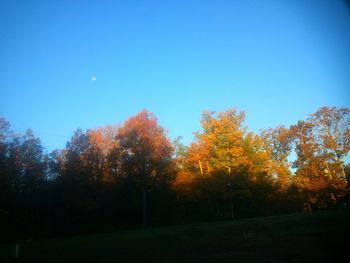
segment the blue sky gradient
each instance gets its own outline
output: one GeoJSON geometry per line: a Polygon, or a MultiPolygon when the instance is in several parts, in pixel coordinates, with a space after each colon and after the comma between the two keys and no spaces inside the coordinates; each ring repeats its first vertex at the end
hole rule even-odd
{"type": "Polygon", "coordinates": [[[288,126],[314,112],[321,106],[350,107],[350,8],[345,1],[328,0],[318,1],[253,1],[89,1],[0,1],[0,87],[1,95],[0,114],[11,122],[13,130],[21,132],[30,127],[48,150],[63,148],[78,127],[85,129],[124,122],[127,118],[146,108],[156,114],[161,125],[169,130],[169,137],[183,136],[186,144],[193,140],[193,132],[199,130],[202,110],[222,111],[232,107],[247,111],[246,125],[254,132],[281,124],[288,126]]]}

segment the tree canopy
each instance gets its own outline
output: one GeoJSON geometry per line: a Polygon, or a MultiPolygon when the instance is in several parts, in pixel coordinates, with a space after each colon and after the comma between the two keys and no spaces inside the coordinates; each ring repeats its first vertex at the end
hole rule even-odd
{"type": "Polygon", "coordinates": [[[123,124],[96,128],[85,131],[78,128],[64,149],[57,149],[48,154],[30,128],[23,135],[12,132],[8,120],[0,117],[0,233],[3,241],[21,238],[78,233],[85,233],[155,224],[167,224],[284,213],[302,211],[305,205],[311,209],[322,209],[350,204],[348,155],[350,148],[350,108],[322,107],[306,119],[288,127],[280,126],[263,130],[258,134],[249,131],[245,124],[245,113],[234,108],[221,112],[204,111],[201,120],[202,130],[195,132],[196,140],[187,146],[182,144],[180,136],[172,142],[154,114],[144,110],[126,120],[123,124]]]}

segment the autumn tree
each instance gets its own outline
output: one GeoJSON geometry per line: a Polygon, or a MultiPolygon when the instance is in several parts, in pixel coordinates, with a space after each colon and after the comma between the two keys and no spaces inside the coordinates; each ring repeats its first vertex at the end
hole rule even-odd
{"type": "Polygon", "coordinates": [[[314,126],[315,129],[316,139],[321,148],[321,154],[324,160],[324,164],[325,171],[330,180],[345,179],[344,164],[344,159],[347,155],[350,149],[350,109],[345,108],[325,107],[321,107],[316,113],[312,114],[309,120],[314,126]]]}
{"type": "Polygon", "coordinates": [[[335,202],[338,196],[341,196],[343,191],[347,184],[344,168],[344,158],[348,155],[350,144],[350,122],[349,109],[341,108],[340,109],[327,107],[322,107],[305,121],[299,121],[297,125],[292,126],[291,130],[293,134],[296,150],[297,158],[293,164],[296,169],[296,180],[299,186],[303,189],[313,192],[310,198],[311,201],[320,205],[329,205],[335,202]]]}
{"type": "Polygon", "coordinates": [[[109,160],[109,155],[111,151],[116,145],[116,137],[118,133],[119,127],[117,126],[108,126],[99,128],[88,130],[87,134],[89,142],[89,147],[84,153],[83,158],[87,161],[87,165],[94,173],[93,177],[96,182],[100,183],[104,182],[105,183],[111,182],[113,179],[110,173],[109,160]]]}
{"type": "Polygon", "coordinates": [[[174,149],[170,141],[166,136],[165,130],[158,124],[157,119],[154,115],[146,110],[143,111],[134,116],[129,118],[120,129],[116,137],[117,144],[111,156],[118,160],[117,167],[123,177],[128,178],[141,186],[142,196],[142,205],[143,225],[147,226],[147,191],[152,187],[160,186],[169,182],[171,171],[173,167],[173,161],[172,157],[174,149]]]}
{"type": "Polygon", "coordinates": [[[279,126],[275,128],[270,128],[261,132],[261,137],[263,141],[266,154],[268,155],[269,165],[269,173],[275,178],[278,185],[281,190],[286,191],[292,182],[291,164],[288,158],[292,151],[292,138],[290,130],[283,126],[279,126]]]}
{"type": "Polygon", "coordinates": [[[190,145],[186,158],[185,167],[180,172],[175,182],[175,189],[182,194],[190,194],[194,197],[207,199],[209,203],[213,202],[216,210],[220,214],[219,202],[230,197],[230,193],[227,188],[227,185],[230,181],[229,175],[239,169],[245,160],[244,157],[243,136],[246,129],[241,127],[244,118],[244,113],[232,109],[225,112],[218,113],[206,111],[203,113],[201,122],[203,131],[196,134],[196,141],[190,145]]]}
{"type": "Polygon", "coordinates": [[[226,198],[229,194],[226,185],[231,180],[226,175],[234,174],[247,163],[244,146],[244,137],[246,130],[242,125],[244,118],[244,112],[237,112],[234,108],[224,112],[218,113],[207,111],[203,113],[201,122],[202,126],[202,132],[196,132],[196,141],[189,146],[183,167],[179,172],[174,186],[179,193],[199,197],[200,195],[209,199],[216,195],[219,198],[226,198]],[[219,173],[226,176],[226,180],[219,180],[219,173]]]}
{"type": "Polygon", "coordinates": [[[196,142],[192,143],[189,147],[184,168],[180,172],[175,182],[175,189],[181,193],[185,193],[189,195],[191,187],[195,195],[200,195],[209,201],[214,199],[214,205],[216,210],[219,214],[228,209],[219,207],[225,207],[228,199],[229,204],[229,213],[233,218],[233,195],[236,200],[244,199],[248,196],[252,196],[260,191],[263,194],[271,190],[268,186],[271,185],[271,177],[269,173],[270,164],[269,155],[266,151],[264,140],[259,136],[247,131],[243,124],[245,117],[244,112],[239,112],[235,109],[231,109],[224,112],[217,113],[207,111],[203,113],[202,122],[203,131],[196,134],[196,142]]]}
{"type": "Polygon", "coordinates": [[[191,144],[188,151],[188,161],[194,169],[195,169],[202,175],[209,175],[212,170],[224,170],[230,173],[241,166],[246,164],[246,159],[244,155],[244,150],[243,141],[246,130],[242,125],[245,116],[244,112],[238,112],[234,109],[231,109],[225,112],[218,113],[206,111],[203,114],[201,123],[202,123],[203,132],[195,134],[197,141],[191,144]]]}

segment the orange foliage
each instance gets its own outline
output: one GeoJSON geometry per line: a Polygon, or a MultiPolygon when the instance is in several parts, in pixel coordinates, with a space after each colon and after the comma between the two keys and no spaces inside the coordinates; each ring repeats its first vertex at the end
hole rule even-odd
{"type": "Polygon", "coordinates": [[[178,173],[176,178],[172,184],[172,189],[176,192],[180,194],[181,196],[185,196],[189,197],[193,194],[193,190],[195,179],[195,175],[192,173],[188,171],[183,170],[178,173]]]}
{"type": "Polygon", "coordinates": [[[146,110],[144,110],[135,116],[129,118],[120,129],[116,138],[122,150],[122,154],[121,158],[127,161],[128,164],[133,164],[129,168],[129,173],[133,173],[138,176],[145,178],[145,176],[151,176],[159,180],[165,176],[173,162],[172,156],[174,149],[170,141],[166,136],[164,129],[158,125],[157,118],[146,110]]]}

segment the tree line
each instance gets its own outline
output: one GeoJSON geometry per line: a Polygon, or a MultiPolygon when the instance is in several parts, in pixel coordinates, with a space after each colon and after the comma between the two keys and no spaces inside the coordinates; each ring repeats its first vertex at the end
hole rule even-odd
{"type": "Polygon", "coordinates": [[[108,126],[84,131],[78,129],[64,148],[47,153],[30,128],[22,135],[12,132],[8,120],[0,118],[0,238],[2,242],[54,236],[112,231],[137,227],[188,223],[213,220],[229,219],[306,211],[310,212],[316,209],[347,207],[350,203],[349,184],[350,168],[346,160],[350,147],[350,108],[322,107],[306,119],[288,127],[280,126],[263,130],[258,134],[249,131],[244,125],[245,112],[232,109],[222,112],[204,111],[201,122],[202,130],[196,133],[196,140],[188,146],[182,144],[180,137],[171,142],[165,131],[159,124],[155,115],[145,110],[127,119],[123,125],[108,126]]]}

